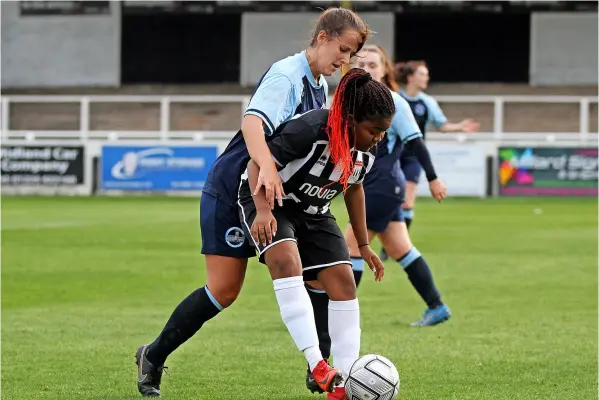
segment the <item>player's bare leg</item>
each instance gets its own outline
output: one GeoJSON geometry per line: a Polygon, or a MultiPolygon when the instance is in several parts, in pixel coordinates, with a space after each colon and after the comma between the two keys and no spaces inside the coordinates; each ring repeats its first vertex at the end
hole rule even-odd
{"type": "Polygon", "coordinates": [[[402,207],[404,214],[405,221],[407,229],[409,230],[413,219],[414,213],[414,208],[417,195],[417,183],[410,181],[406,181],[406,186],[405,199],[402,207]]]}

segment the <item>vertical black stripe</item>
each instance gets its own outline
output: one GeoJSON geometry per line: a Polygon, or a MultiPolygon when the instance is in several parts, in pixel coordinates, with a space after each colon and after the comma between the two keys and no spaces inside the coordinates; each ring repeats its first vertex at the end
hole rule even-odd
{"type": "Polygon", "coordinates": [[[359,176],[358,182],[361,182],[364,178],[366,174],[368,165],[372,162],[372,157],[367,153],[363,153],[363,163],[362,169],[359,176]]]}
{"type": "Polygon", "coordinates": [[[355,163],[356,163],[359,152],[360,151],[354,151],[352,155],[352,163],[353,167],[351,175],[353,175],[355,171],[355,163]]]}
{"type": "Polygon", "coordinates": [[[324,177],[329,178],[333,171],[335,167],[335,165],[331,160],[330,154],[328,159],[327,162],[327,163],[321,172],[320,177],[324,177]]]}

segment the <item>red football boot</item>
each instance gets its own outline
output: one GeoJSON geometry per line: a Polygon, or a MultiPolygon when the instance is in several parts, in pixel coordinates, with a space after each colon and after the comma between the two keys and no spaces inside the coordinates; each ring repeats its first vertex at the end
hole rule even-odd
{"type": "Polygon", "coordinates": [[[334,388],[341,383],[343,379],[342,375],[340,371],[330,366],[325,360],[321,360],[313,370],[312,374],[316,382],[321,389],[326,392],[331,392],[336,389],[334,388]]]}

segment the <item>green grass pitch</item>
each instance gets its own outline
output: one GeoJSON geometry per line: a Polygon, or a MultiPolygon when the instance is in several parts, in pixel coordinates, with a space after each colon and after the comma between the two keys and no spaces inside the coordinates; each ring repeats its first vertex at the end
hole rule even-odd
{"type": "MultiPolygon", "coordinates": [[[[393,359],[401,374],[400,400],[534,399],[597,399],[597,199],[564,199],[450,199],[442,204],[419,198],[412,234],[413,241],[431,265],[437,283],[454,316],[448,323],[432,328],[412,328],[407,325],[421,316],[424,306],[396,262],[387,262],[384,282],[377,283],[367,274],[359,291],[362,315],[362,353],[377,353],[393,359]]],[[[51,198],[9,197],[2,200],[2,396],[3,400],[72,399],[120,400],[138,398],[134,354],[138,345],[153,340],[181,298],[206,282],[199,236],[199,200],[187,198],[51,198]]],[[[325,398],[308,393],[304,386],[305,364],[280,319],[269,276],[264,266],[252,261],[243,291],[236,304],[212,321],[167,360],[170,375],[163,378],[164,399],[285,399],[304,400],[325,398]]],[[[343,228],[347,220],[342,201],[335,202],[334,211],[343,228]]]]}

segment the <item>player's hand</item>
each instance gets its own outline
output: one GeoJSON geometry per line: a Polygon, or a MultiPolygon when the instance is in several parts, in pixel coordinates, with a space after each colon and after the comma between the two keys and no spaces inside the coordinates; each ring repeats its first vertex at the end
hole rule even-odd
{"type": "Polygon", "coordinates": [[[461,130],[466,133],[471,133],[476,132],[480,129],[480,124],[472,118],[468,118],[460,122],[461,130]]]}
{"type": "Polygon", "coordinates": [[[271,243],[273,238],[276,234],[277,228],[277,222],[274,216],[270,210],[258,210],[255,218],[252,224],[251,229],[251,233],[255,243],[260,243],[265,246],[271,243]]]}
{"type": "Polygon", "coordinates": [[[371,248],[369,245],[360,247],[360,253],[361,257],[365,260],[369,267],[373,272],[375,276],[375,281],[381,281],[383,277],[384,273],[384,265],[378,256],[371,248]]]}
{"type": "Polygon", "coordinates": [[[265,189],[266,199],[271,208],[274,209],[275,203],[275,197],[279,206],[282,207],[283,203],[283,198],[285,195],[282,182],[279,174],[273,161],[269,166],[261,167],[260,170],[256,187],[253,194],[256,196],[263,185],[265,189]]]}
{"type": "Polygon", "coordinates": [[[446,194],[446,187],[444,183],[441,179],[438,178],[428,183],[432,197],[440,202],[441,201],[445,198],[446,194]]]}

